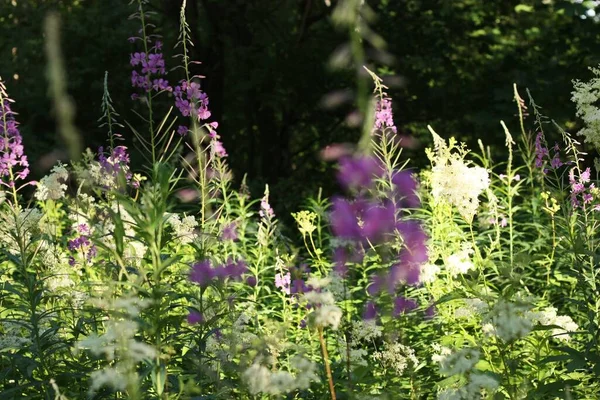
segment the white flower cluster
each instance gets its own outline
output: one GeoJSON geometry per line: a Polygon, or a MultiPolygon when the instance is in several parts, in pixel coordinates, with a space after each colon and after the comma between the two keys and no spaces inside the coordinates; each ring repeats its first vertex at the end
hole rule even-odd
{"type": "Polygon", "coordinates": [[[66,182],[69,176],[67,169],[60,163],[52,169],[50,174],[41,179],[38,183],[35,195],[36,199],[40,201],[51,200],[58,200],[62,198],[67,188],[66,182]]]}
{"type": "Polygon", "coordinates": [[[364,320],[359,321],[352,321],[352,345],[358,346],[361,341],[370,342],[382,336],[382,327],[376,324],[375,320],[364,320]]]}
{"type": "Polygon", "coordinates": [[[491,185],[488,170],[477,166],[469,167],[464,160],[464,150],[453,154],[454,140],[448,146],[442,138],[430,129],[434,138],[435,154],[429,150],[428,154],[433,164],[430,179],[432,195],[436,200],[443,200],[455,206],[466,221],[471,223],[479,205],[478,196],[491,185]]]}
{"type": "Polygon", "coordinates": [[[579,327],[572,319],[571,317],[564,315],[557,315],[557,309],[553,307],[548,307],[540,312],[534,314],[541,325],[555,325],[559,327],[552,329],[552,334],[555,338],[566,341],[570,340],[570,336],[566,333],[578,331],[579,327]]]}
{"type": "Polygon", "coordinates": [[[325,327],[330,326],[335,330],[337,330],[341,321],[342,315],[342,311],[335,303],[334,295],[329,290],[321,290],[331,281],[327,278],[323,279],[315,278],[311,278],[307,281],[307,285],[315,289],[317,289],[304,293],[303,298],[306,302],[313,306],[315,310],[313,311],[312,316],[314,324],[319,327],[325,327]]]}
{"type": "MultiPolygon", "coordinates": [[[[123,224],[124,232],[124,244],[125,244],[123,256],[124,260],[135,265],[139,265],[143,259],[147,251],[147,247],[139,240],[135,230],[135,219],[126,211],[124,207],[116,202],[113,202],[110,206],[113,212],[119,215],[123,224]]],[[[99,224],[90,227],[90,232],[96,232],[100,233],[100,239],[106,247],[113,249],[117,248],[114,239],[115,224],[111,218],[106,218],[99,224]]]]}
{"type": "Polygon", "coordinates": [[[470,255],[474,252],[473,251],[470,244],[465,242],[462,246],[461,250],[449,256],[445,260],[445,264],[446,268],[451,276],[454,277],[466,273],[471,270],[474,269],[474,265],[470,259],[470,255]]]}
{"type": "Polygon", "coordinates": [[[435,281],[437,277],[441,270],[439,266],[433,263],[426,263],[422,264],[419,277],[420,281],[424,283],[431,283],[435,281]]]}
{"type": "Polygon", "coordinates": [[[592,68],[590,69],[596,77],[587,82],[582,82],[578,80],[573,81],[574,90],[571,99],[576,105],[576,115],[582,119],[585,125],[576,135],[585,137],[584,142],[591,143],[595,148],[600,148],[600,109],[597,105],[600,91],[600,68],[592,68]]]}
{"type": "Polygon", "coordinates": [[[499,385],[498,381],[490,376],[482,373],[471,373],[468,377],[468,382],[464,387],[445,389],[437,394],[437,400],[477,400],[482,398],[481,391],[484,389],[490,392],[494,391],[499,385]]]}
{"type": "Polygon", "coordinates": [[[448,376],[463,374],[472,370],[479,360],[480,353],[477,349],[467,348],[462,349],[456,352],[452,352],[449,348],[434,345],[434,349],[438,352],[432,356],[432,360],[439,364],[441,373],[448,376]]]}
{"type": "Polygon", "coordinates": [[[495,336],[506,342],[521,338],[529,334],[537,320],[536,313],[531,312],[531,306],[524,302],[513,303],[503,300],[499,300],[496,304],[490,311],[490,313],[484,319],[484,323],[482,329],[484,333],[490,336],[495,336]]]}
{"type": "Polygon", "coordinates": [[[24,240],[25,246],[30,243],[32,235],[40,230],[40,221],[44,215],[38,208],[27,208],[21,210],[17,216],[11,213],[4,213],[0,214],[0,247],[14,255],[20,254],[19,244],[18,240],[24,240]]]}
{"type": "Polygon", "coordinates": [[[176,239],[179,243],[183,245],[191,243],[198,237],[197,232],[196,234],[195,230],[199,224],[193,216],[184,216],[182,219],[178,214],[174,214],[174,213],[169,215],[167,222],[172,228],[175,235],[176,239]]]}
{"type": "Polygon", "coordinates": [[[470,400],[481,399],[482,390],[493,391],[499,386],[499,382],[475,368],[480,358],[480,353],[478,349],[466,348],[453,353],[450,349],[438,345],[434,345],[434,349],[437,353],[432,357],[433,361],[439,363],[441,373],[447,376],[462,375],[467,375],[467,381],[466,385],[456,388],[448,388],[440,391],[437,396],[438,400],[470,400]]]}
{"type": "Polygon", "coordinates": [[[136,365],[141,362],[150,360],[156,357],[157,353],[154,347],[134,339],[139,326],[133,319],[139,316],[140,310],[151,304],[149,300],[132,297],[126,297],[110,300],[94,299],[90,302],[97,306],[107,310],[124,312],[129,318],[112,318],[107,321],[106,332],[102,336],[90,335],[76,345],[76,350],[87,349],[96,355],[103,355],[112,365],[91,373],[92,383],[88,390],[91,397],[102,387],[107,385],[115,390],[124,390],[129,384],[138,384],[138,375],[136,371],[136,365]]]}
{"type": "Polygon", "coordinates": [[[384,342],[384,350],[373,353],[372,358],[375,360],[380,362],[383,366],[392,370],[400,377],[410,364],[414,369],[418,364],[418,360],[413,349],[407,346],[405,346],[399,343],[392,343],[384,342]]]}
{"type": "Polygon", "coordinates": [[[303,357],[295,356],[291,361],[292,366],[295,371],[295,375],[289,372],[280,370],[278,371],[272,371],[258,362],[253,363],[243,374],[243,378],[248,386],[250,392],[255,395],[259,393],[274,395],[279,395],[297,390],[307,389],[311,382],[318,379],[316,372],[316,364],[315,364],[303,357]]]}
{"type": "Polygon", "coordinates": [[[459,308],[455,310],[455,317],[459,319],[464,318],[469,318],[475,315],[481,315],[488,310],[488,304],[481,300],[476,298],[472,299],[467,298],[462,300],[465,302],[465,306],[459,308]]]}
{"type": "Polygon", "coordinates": [[[0,327],[2,332],[4,332],[0,334],[0,352],[5,352],[9,350],[17,350],[24,347],[30,346],[32,342],[28,335],[24,334],[24,329],[22,325],[14,322],[6,321],[0,322],[0,327]]]}

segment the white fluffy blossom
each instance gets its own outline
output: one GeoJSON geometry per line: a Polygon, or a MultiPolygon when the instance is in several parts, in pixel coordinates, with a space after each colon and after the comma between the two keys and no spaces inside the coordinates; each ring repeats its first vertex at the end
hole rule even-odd
{"type": "Polygon", "coordinates": [[[456,352],[452,352],[447,348],[441,347],[439,353],[432,357],[432,361],[439,363],[441,372],[445,375],[449,376],[463,374],[472,370],[478,362],[480,357],[480,353],[478,349],[466,348],[462,349],[456,352]]]}
{"type": "Polygon", "coordinates": [[[373,353],[372,358],[377,361],[378,361],[385,367],[394,371],[400,377],[409,366],[415,367],[418,365],[418,361],[412,348],[403,345],[399,343],[392,343],[384,342],[384,348],[380,351],[373,353]]]}
{"type": "Polygon", "coordinates": [[[315,309],[311,315],[312,315],[315,325],[322,327],[330,326],[335,330],[337,330],[341,321],[342,315],[342,310],[335,304],[335,300],[332,293],[328,291],[316,292],[318,291],[310,291],[303,295],[304,300],[315,307],[315,309]]]}
{"type": "Polygon", "coordinates": [[[461,307],[455,310],[455,318],[469,318],[475,315],[480,315],[486,311],[487,311],[488,307],[487,303],[479,299],[475,298],[476,299],[464,299],[465,305],[464,307],[461,307]]]}
{"type": "Polygon", "coordinates": [[[62,198],[67,188],[66,182],[68,178],[69,174],[66,168],[61,164],[54,167],[51,171],[51,173],[43,178],[38,182],[35,194],[36,199],[42,201],[49,200],[58,200],[62,198]]]}
{"type": "Polygon", "coordinates": [[[490,184],[489,174],[486,169],[478,166],[469,167],[463,158],[465,152],[459,147],[459,153],[451,153],[455,143],[452,139],[449,147],[439,135],[432,131],[434,139],[435,154],[429,150],[428,154],[433,163],[430,179],[432,196],[437,200],[443,200],[455,206],[466,221],[471,222],[479,205],[478,197],[490,184]]]}
{"type": "Polygon", "coordinates": [[[462,249],[459,251],[449,256],[445,260],[445,264],[446,268],[451,276],[455,277],[458,275],[466,273],[474,268],[474,265],[470,259],[470,256],[473,252],[472,248],[467,244],[463,244],[462,249]]]}
{"type": "Polygon", "coordinates": [[[311,382],[319,378],[316,373],[316,365],[303,357],[295,356],[291,361],[291,365],[296,371],[295,375],[287,371],[280,370],[276,371],[272,371],[265,366],[257,362],[253,363],[243,374],[242,376],[247,385],[250,392],[255,395],[261,393],[273,395],[279,395],[296,390],[302,390],[308,388],[311,382]]]}
{"type": "Polygon", "coordinates": [[[567,341],[571,339],[567,332],[573,332],[578,331],[579,327],[569,316],[563,315],[557,315],[557,309],[553,307],[548,307],[538,314],[538,319],[541,325],[555,325],[560,327],[552,329],[552,334],[555,338],[567,341]]]}
{"type": "Polygon", "coordinates": [[[597,105],[600,91],[600,68],[592,68],[590,69],[596,77],[592,79],[588,82],[584,82],[577,80],[573,82],[574,88],[571,99],[576,105],[576,115],[582,119],[584,123],[584,127],[576,134],[585,137],[584,141],[591,144],[598,149],[600,146],[600,109],[597,105]]]}
{"type": "Polygon", "coordinates": [[[170,214],[169,218],[167,219],[167,223],[172,227],[176,238],[182,244],[188,244],[194,241],[197,237],[195,230],[198,225],[198,223],[193,216],[185,216],[182,218],[177,214],[170,214]]]}
{"type": "Polygon", "coordinates": [[[424,263],[421,267],[419,278],[421,282],[426,283],[431,283],[436,280],[437,276],[440,272],[440,268],[438,265],[431,263],[424,263]]]}
{"type": "Polygon", "coordinates": [[[501,299],[490,311],[484,320],[482,330],[487,334],[491,336],[495,336],[507,342],[526,336],[531,331],[536,320],[534,313],[530,312],[531,306],[524,303],[511,303],[501,299]]]}

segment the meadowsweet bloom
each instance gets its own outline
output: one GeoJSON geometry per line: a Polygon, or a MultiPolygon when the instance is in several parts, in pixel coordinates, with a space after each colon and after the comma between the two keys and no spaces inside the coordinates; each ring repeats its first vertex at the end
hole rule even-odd
{"type": "Polygon", "coordinates": [[[58,200],[62,198],[67,188],[66,182],[68,178],[69,174],[66,168],[61,163],[51,170],[51,174],[41,179],[38,183],[35,195],[36,199],[43,201],[50,199],[51,200],[58,200]]]}
{"type": "Polygon", "coordinates": [[[435,264],[431,263],[426,263],[421,266],[420,274],[420,281],[423,283],[431,283],[435,281],[437,277],[441,270],[439,266],[435,264]]]}
{"type": "Polygon", "coordinates": [[[595,76],[588,82],[583,82],[576,79],[573,83],[574,89],[571,100],[576,104],[576,115],[582,119],[584,123],[584,127],[576,134],[585,137],[584,142],[591,143],[595,148],[600,148],[600,108],[596,105],[599,98],[600,84],[600,68],[591,67],[590,69],[595,76]]]}
{"type": "Polygon", "coordinates": [[[473,254],[473,250],[470,244],[465,242],[462,246],[461,250],[449,256],[445,260],[445,266],[447,270],[452,277],[455,277],[461,274],[464,274],[473,269],[474,269],[474,265],[470,259],[470,255],[473,254]]]}
{"type": "Polygon", "coordinates": [[[427,154],[433,164],[432,170],[430,175],[431,193],[434,199],[444,201],[455,206],[466,221],[471,223],[480,203],[477,197],[490,186],[489,172],[485,169],[477,166],[469,167],[464,160],[464,151],[452,153],[455,141],[451,140],[449,147],[440,136],[433,132],[435,151],[428,150],[427,154]]]}
{"type": "Polygon", "coordinates": [[[171,226],[173,230],[175,237],[179,243],[185,245],[193,242],[198,236],[196,230],[198,223],[193,216],[185,216],[182,218],[177,214],[170,214],[167,220],[167,224],[171,226]]]}
{"type": "Polygon", "coordinates": [[[552,329],[552,334],[555,338],[566,341],[570,340],[570,335],[566,334],[569,332],[573,332],[578,331],[579,327],[569,316],[563,315],[564,316],[557,315],[557,309],[553,307],[549,307],[544,309],[541,313],[537,314],[538,318],[540,324],[545,325],[555,325],[559,327],[552,329]]]}
{"type": "Polygon", "coordinates": [[[380,362],[384,367],[393,371],[397,376],[401,376],[408,367],[415,367],[419,364],[414,351],[412,348],[403,345],[399,343],[394,343],[384,342],[383,350],[374,352],[372,356],[373,360],[380,362]]]}
{"type": "Polygon", "coordinates": [[[463,374],[471,371],[479,360],[480,356],[479,350],[470,348],[465,348],[453,353],[449,348],[440,348],[438,354],[436,354],[432,357],[433,361],[438,363],[440,367],[440,372],[445,375],[448,376],[463,374]]]}
{"type": "Polygon", "coordinates": [[[382,336],[383,332],[383,328],[381,326],[377,325],[376,321],[372,319],[367,320],[353,321],[352,326],[351,334],[352,340],[351,342],[353,346],[358,346],[362,342],[371,342],[376,339],[382,336]]]}
{"type": "Polygon", "coordinates": [[[483,321],[483,331],[488,335],[497,337],[507,342],[524,337],[531,331],[536,320],[535,314],[530,312],[531,306],[524,303],[513,303],[503,300],[499,300],[492,308],[483,321]]]}
{"type": "Polygon", "coordinates": [[[11,105],[12,101],[8,96],[4,84],[0,77],[0,184],[11,188],[15,186],[15,180],[23,180],[29,175],[29,165],[27,157],[24,153],[24,147],[22,143],[22,137],[18,129],[18,123],[14,117],[16,113],[12,112],[11,105]]]}
{"type": "Polygon", "coordinates": [[[43,216],[42,211],[36,208],[27,208],[21,210],[16,217],[9,213],[0,213],[0,247],[6,251],[14,255],[20,254],[19,242],[15,239],[15,234],[17,230],[28,245],[34,235],[40,232],[40,222],[43,216]]]}
{"type": "Polygon", "coordinates": [[[335,304],[335,300],[333,295],[329,290],[318,291],[310,291],[303,294],[303,300],[305,301],[315,309],[311,314],[314,324],[321,327],[331,326],[336,331],[341,321],[342,313],[341,309],[335,304]]]}
{"type": "Polygon", "coordinates": [[[135,368],[136,364],[156,358],[157,352],[155,348],[136,339],[139,326],[133,319],[139,316],[141,310],[149,305],[150,301],[134,297],[127,297],[110,300],[99,298],[92,301],[95,306],[116,312],[124,317],[115,317],[107,320],[105,334],[98,336],[93,334],[78,342],[76,346],[76,352],[86,348],[96,356],[103,355],[112,365],[93,372],[91,376],[92,382],[89,391],[90,396],[94,395],[98,389],[104,386],[109,386],[116,390],[123,390],[129,384],[138,384],[139,378],[135,368]]]}
{"type": "Polygon", "coordinates": [[[464,299],[465,306],[456,309],[454,314],[457,319],[464,318],[469,318],[475,315],[481,315],[488,310],[488,304],[483,301],[479,299],[475,298],[476,299],[464,299]]]}
{"type": "Polygon", "coordinates": [[[298,356],[294,356],[291,361],[291,365],[295,371],[295,375],[287,371],[277,370],[279,371],[273,371],[255,361],[243,374],[242,377],[248,386],[250,393],[254,394],[263,393],[273,395],[279,395],[297,390],[303,390],[308,388],[312,382],[318,379],[316,372],[316,365],[303,357],[298,356]]]}

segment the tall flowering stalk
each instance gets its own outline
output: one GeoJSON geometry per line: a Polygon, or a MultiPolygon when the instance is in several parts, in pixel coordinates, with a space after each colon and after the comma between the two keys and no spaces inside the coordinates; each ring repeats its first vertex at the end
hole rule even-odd
{"type": "MultiPolygon", "coordinates": [[[[138,0],[138,12],[131,17],[139,18],[141,24],[140,37],[132,37],[128,39],[131,42],[141,41],[143,45],[143,52],[133,52],[130,57],[130,63],[133,68],[131,79],[132,87],[142,89],[145,95],[144,99],[148,109],[148,119],[145,121],[149,124],[150,136],[150,142],[151,160],[153,164],[157,161],[157,153],[156,149],[157,131],[155,127],[152,102],[155,95],[153,92],[172,91],[172,89],[165,77],[166,73],[165,61],[162,52],[162,42],[156,39],[156,35],[150,35],[146,29],[150,26],[147,22],[148,14],[143,7],[144,1],[138,0]]],[[[131,99],[136,99],[140,98],[139,93],[134,93],[131,99]]]]}
{"type": "MultiPolygon", "coordinates": [[[[24,147],[22,143],[22,137],[18,128],[18,123],[14,117],[15,113],[12,110],[10,106],[14,101],[8,97],[5,85],[0,77],[0,160],[0,184],[6,187],[11,191],[14,203],[14,208],[18,206],[17,192],[20,188],[17,183],[25,180],[29,173],[29,165],[27,157],[24,153],[24,147]]],[[[26,182],[24,185],[31,184],[26,182]]]]}

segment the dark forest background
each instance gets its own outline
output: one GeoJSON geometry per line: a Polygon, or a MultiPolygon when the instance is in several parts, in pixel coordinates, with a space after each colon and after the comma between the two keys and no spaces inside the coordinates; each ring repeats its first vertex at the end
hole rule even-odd
{"type": "MultiPolygon", "coordinates": [[[[407,152],[417,166],[425,164],[423,149],[430,142],[426,127],[430,123],[444,138],[453,135],[474,147],[479,137],[502,157],[504,134],[498,121],[503,118],[517,133],[512,83],[529,89],[545,113],[574,133],[578,124],[570,97],[573,78],[589,79],[588,67],[600,64],[600,24],[594,16],[596,2],[563,0],[366,0],[376,16],[368,24],[385,42],[385,47],[374,48],[364,41],[365,63],[386,77],[394,103],[395,122],[400,132],[414,136],[418,146],[407,152]]],[[[281,211],[294,211],[307,196],[316,194],[320,186],[327,195],[335,191],[331,164],[320,160],[319,151],[328,144],[358,141],[360,130],[345,123],[355,106],[351,100],[333,108],[324,106],[332,92],[350,100],[357,85],[357,69],[331,68],[331,59],[345,50],[352,29],[336,28],[331,17],[336,1],[329,8],[323,0],[188,0],[187,16],[193,41],[192,58],[202,62],[193,72],[207,76],[201,86],[210,97],[213,119],[220,123],[219,132],[229,154],[229,162],[238,180],[246,173],[253,193],[260,196],[264,182],[270,185],[273,206],[281,211]]],[[[139,21],[127,18],[138,7],[124,0],[0,0],[0,73],[15,104],[27,152],[37,178],[50,168],[44,157],[63,148],[48,95],[43,30],[44,19],[49,11],[58,10],[62,19],[62,47],[68,75],[68,89],[77,106],[77,125],[87,145],[95,150],[106,141],[106,130],[99,127],[104,73],[108,70],[110,94],[122,120],[143,128],[132,111],[141,107],[131,99],[129,54],[140,49],[126,39],[139,31],[139,21]]],[[[145,9],[153,12],[154,33],[162,34],[167,68],[174,67],[181,0],[150,1],[145,9]]],[[[128,129],[121,130],[133,152],[136,146],[128,129]]],[[[172,85],[182,78],[180,70],[168,74],[172,85]]]]}

